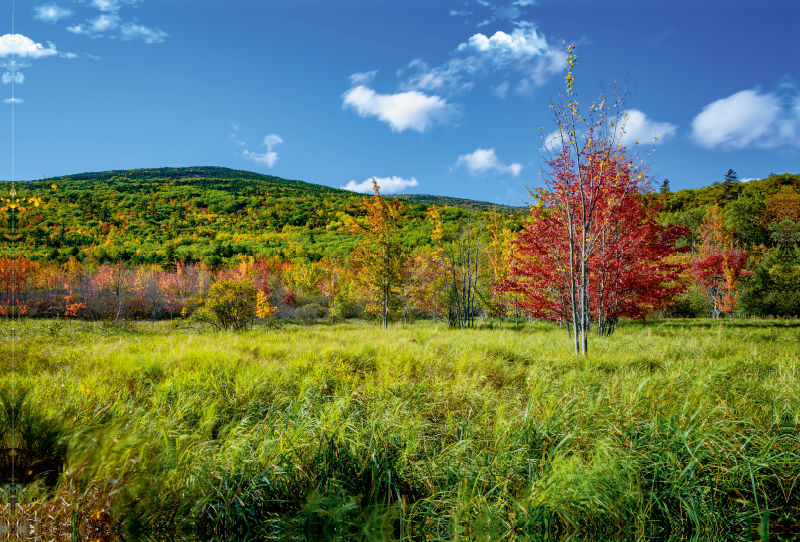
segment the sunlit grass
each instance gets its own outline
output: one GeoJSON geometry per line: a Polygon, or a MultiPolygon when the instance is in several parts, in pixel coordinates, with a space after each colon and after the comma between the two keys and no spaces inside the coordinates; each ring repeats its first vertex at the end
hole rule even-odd
{"type": "Polygon", "coordinates": [[[543,324],[455,332],[429,322],[381,330],[365,322],[206,334],[175,330],[165,323],[118,325],[28,320],[2,324],[4,356],[11,359],[10,335],[14,332],[15,386],[29,390],[35,408],[62,421],[71,437],[69,459],[58,490],[30,490],[21,499],[32,507],[70,496],[70,516],[84,531],[93,512],[117,533],[284,540],[324,537],[347,539],[521,539],[572,532],[644,538],[706,536],[750,539],[797,522],[800,501],[792,489],[799,475],[797,413],[800,325],[795,321],[664,321],[623,325],[611,339],[593,338],[588,358],[575,358],[565,329],[543,324]]]}

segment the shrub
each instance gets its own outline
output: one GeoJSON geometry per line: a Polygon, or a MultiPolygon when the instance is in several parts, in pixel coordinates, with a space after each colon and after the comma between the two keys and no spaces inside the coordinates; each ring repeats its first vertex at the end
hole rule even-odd
{"type": "Polygon", "coordinates": [[[256,292],[255,288],[249,283],[230,280],[220,280],[210,287],[206,298],[192,315],[191,320],[200,323],[208,324],[218,330],[240,330],[249,326],[255,314],[256,292]]]}

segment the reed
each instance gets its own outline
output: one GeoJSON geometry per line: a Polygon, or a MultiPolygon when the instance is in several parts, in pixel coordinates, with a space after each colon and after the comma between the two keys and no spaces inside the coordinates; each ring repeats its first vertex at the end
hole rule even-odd
{"type": "Polygon", "coordinates": [[[29,320],[3,323],[2,355],[10,360],[13,336],[14,372],[6,362],[3,378],[25,392],[29,407],[69,442],[65,465],[55,488],[42,482],[4,495],[3,522],[16,509],[16,521],[46,510],[63,524],[54,537],[252,540],[535,540],[570,536],[595,540],[604,537],[645,540],[706,538],[744,540],[793,535],[800,519],[798,418],[800,325],[797,321],[755,321],[665,320],[623,324],[611,338],[594,338],[589,357],[575,357],[563,328],[537,323],[516,327],[453,331],[430,321],[381,330],[362,322],[199,334],[175,329],[167,323],[114,325],[94,322],[29,320]]]}

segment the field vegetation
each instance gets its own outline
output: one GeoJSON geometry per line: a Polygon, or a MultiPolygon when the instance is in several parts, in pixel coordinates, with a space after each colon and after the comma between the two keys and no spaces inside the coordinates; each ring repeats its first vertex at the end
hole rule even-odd
{"type": "MultiPolygon", "coordinates": [[[[394,324],[384,331],[361,321],[202,333],[174,328],[167,322],[121,323],[31,319],[1,321],[4,382],[15,385],[16,408],[6,387],[5,418],[17,412],[18,465],[28,465],[14,492],[2,492],[4,528],[56,540],[168,539],[231,540],[528,540],[556,539],[725,540],[791,539],[800,518],[798,417],[800,328],[795,320],[663,320],[621,323],[613,338],[597,337],[587,357],[576,357],[564,325],[485,322],[480,329],[451,330],[443,323],[394,324]]],[[[4,426],[4,454],[13,435],[4,426]]]]}

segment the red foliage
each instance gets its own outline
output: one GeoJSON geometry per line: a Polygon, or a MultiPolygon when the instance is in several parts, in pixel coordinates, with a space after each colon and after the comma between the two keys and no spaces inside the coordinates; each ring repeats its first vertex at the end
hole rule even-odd
{"type": "Polygon", "coordinates": [[[538,192],[540,204],[532,208],[530,217],[515,242],[510,277],[503,285],[504,289],[522,294],[520,304],[527,313],[534,317],[561,322],[572,321],[577,288],[577,276],[582,258],[588,263],[589,282],[588,295],[591,318],[595,320],[601,333],[608,335],[619,317],[643,319],[648,310],[682,287],[675,283],[682,266],[667,262],[666,258],[678,252],[674,242],[687,232],[681,227],[661,227],[655,223],[655,210],[647,209],[640,195],[648,188],[633,171],[629,161],[621,155],[598,155],[587,160],[591,173],[585,176],[593,180],[593,216],[582,233],[575,224],[581,223],[576,211],[585,208],[585,203],[578,201],[583,195],[569,185],[577,181],[571,177],[567,156],[562,153],[550,163],[556,173],[548,184],[551,190],[538,192]],[[571,244],[568,233],[573,232],[571,244]]]}
{"type": "Polygon", "coordinates": [[[731,241],[724,228],[722,213],[719,207],[715,206],[709,209],[701,226],[700,235],[702,243],[699,248],[699,254],[692,266],[692,271],[696,281],[712,300],[712,316],[716,318],[722,313],[731,313],[738,306],[738,283],[741,277],[751,275],[749,271],[745,270],[747,259],[747,252],[738,249],[731,241]]]}

